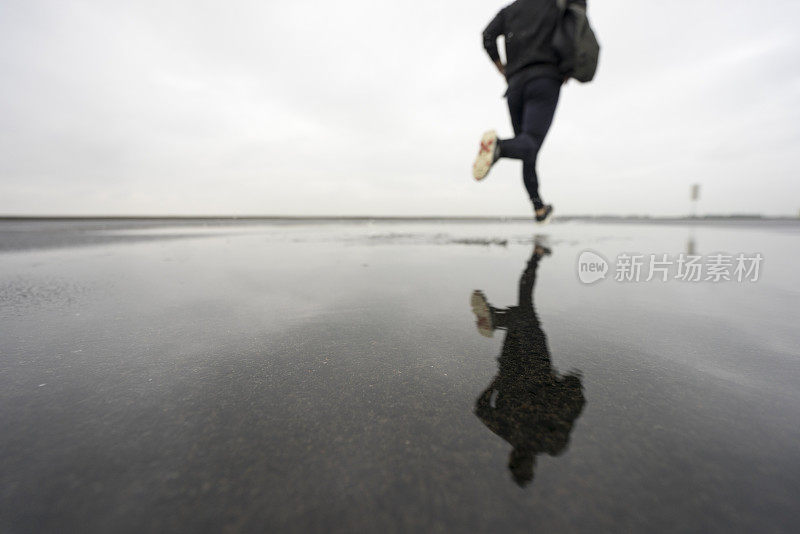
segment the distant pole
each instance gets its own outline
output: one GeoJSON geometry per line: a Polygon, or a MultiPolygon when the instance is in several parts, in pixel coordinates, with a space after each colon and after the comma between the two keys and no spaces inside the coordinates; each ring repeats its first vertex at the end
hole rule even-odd
{"type": "Polygon", "coordinates": [[[700,197],[700,184],[693,184],[691,187],[691,200],[692,204],[691,213],[691,218],[697,218],[697,202],[700,197]]]}

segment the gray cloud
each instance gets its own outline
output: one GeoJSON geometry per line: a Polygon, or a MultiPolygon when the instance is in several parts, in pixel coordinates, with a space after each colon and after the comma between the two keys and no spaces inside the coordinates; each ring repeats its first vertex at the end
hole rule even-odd
{"type": "MultiPolygon", "coordinates": [[[[493,71],[480,46],[480,31],[502,2],[463,1],[217,2],[178,1],[144,2],[7,0],[0,26],[0,214],[530,214],[516,162],[501,162],[486,182],[475,184],[469,170],[479,134],[489,126],[510,135],[501,79],[493,71]]],[[[591,14],[604,47],[600,75],[592,85],[565,87],[555,125],[541,155],[542,193],[564,213],[624,213],[679,214],[687,211],[689,183],[704,184],[703,211],[797,214],[799,191],[795,150],[800,137],[800,47],[794,26],[800,7],[793,2],[699,1],[650,2],[592,1],[591,14]]]]}

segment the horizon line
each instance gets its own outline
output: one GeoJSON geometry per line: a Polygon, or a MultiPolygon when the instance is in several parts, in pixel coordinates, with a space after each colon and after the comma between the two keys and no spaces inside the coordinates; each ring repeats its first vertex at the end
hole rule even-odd
{"type": "MultiPolygon", "coordinates": [[[[349,220],[353,221],[372,220],[533,220],[533,216],[513,215],[218,215],[102,215],[64,215],[60,214],[14,215],[0,215],[0,221],[21,220],[276,220],[349,220]]],[[[800,220],[800,216],[783,215],[741,214],[735,214],[677,215],[657,215],[635,214],[623,215],[601,214],[597,215],[579,214],[558,215],[556,219],[625,219],[648,220],[708,220],[731,219],[764,220],[800,220]]]]}

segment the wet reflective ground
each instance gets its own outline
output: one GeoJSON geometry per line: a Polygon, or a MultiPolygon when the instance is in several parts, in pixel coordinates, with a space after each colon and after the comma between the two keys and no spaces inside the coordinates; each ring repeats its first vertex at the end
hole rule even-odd
{"type": "Polygon", "coordinates": [[[348,222],[344,223],[218,222],[176,223],[6,222],[0,229],[0,532],[64,532],[465,531],[794,532],[800,516],[800,289],[799,224],[669,225],[557,223],[541,228],[535,242],[531,223],[348,222]],[[758,282],[615,282],[612,277],[589,286],[577,279],[577,256],[587,248],[613,261],[620,253],[669,254],[760,253],[764,258],[758,282]]]}

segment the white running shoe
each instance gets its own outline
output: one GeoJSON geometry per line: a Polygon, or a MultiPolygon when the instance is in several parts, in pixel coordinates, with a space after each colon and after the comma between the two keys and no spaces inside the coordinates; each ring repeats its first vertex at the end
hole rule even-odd
{"type": "Polygon", "coordinates": [[[480,334],[489,338],[493,337],[494,327],[492,320],[492,316],[490,307],[486,298],[482,291],[476,289],[471,296],[471,308],[476,317],[476,326],[480,334]]]}
{"type": "Polygon", "coordinates": [[[493,165],[497,159],[497,145],[498,139],[496,131],[490,130],[483,134],[480,144],[479,152],[473,165],[473,175],[475,179],[479,181],[485,178],[493,165]]]}

